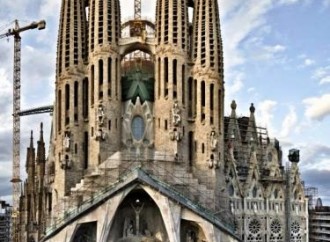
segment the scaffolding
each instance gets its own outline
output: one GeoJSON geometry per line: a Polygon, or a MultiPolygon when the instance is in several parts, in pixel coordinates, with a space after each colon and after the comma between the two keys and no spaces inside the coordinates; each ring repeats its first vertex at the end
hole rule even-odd
{"type": "Polygon", "coordinates": [[[314,187],[305,187],[304,189],[305,197],[309,198],[308,199],[308,210],[312,210],[315,209],[316,203],[318,196],[318,188],[314,187]]]}

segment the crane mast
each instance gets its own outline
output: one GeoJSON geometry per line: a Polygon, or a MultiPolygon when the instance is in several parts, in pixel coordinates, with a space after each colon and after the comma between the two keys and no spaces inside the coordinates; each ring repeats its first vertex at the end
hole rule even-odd
{"type": "Polygon", "coordinates": [[[13,202],[12,225],[11,235],[12,237],[12,241],[21,241],[18,237],[18,213],[20,190],[20,181],[21,183],[20,174],[20,119],[21,87],[21,40],[20,33],[28,30],[37,28],[41,30],[45,28],[46,24],[44,20],[37,22],[33,22],[27,26],[21,27],[19,25],[18,20],[15,20],[15,25],[13,29],[9,29],[6,33],[0,35],[0,39],[11,36],[15,37],[14,38],[14,55],[13,78],[13,150],[12,173],[12,179],[11,179],[13,191],[13,202]]]}

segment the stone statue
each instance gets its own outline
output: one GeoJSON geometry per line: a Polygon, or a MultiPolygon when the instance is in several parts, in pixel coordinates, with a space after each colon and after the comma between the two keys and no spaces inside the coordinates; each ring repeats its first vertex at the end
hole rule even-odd
{"type": "Polygon", "coordinates": [[[184,241],[189,242],[196,242],[197,237],[194,231],[189,230],[186,234],[186,240],[184,241]]]}
{"type": "Polygon", "coordinates": [[[174,126],[178,126],[181,122],[181,117],[180,112],[181,112],[177,101],[175,101],[174,105],[173,103],[172,114],[172,122],[174,126]]]}
{"type": "Polygon", "coordinates": [[[213,151],[217,149],[218,140],[217,140],[215,131],[211,131],[210,138],[211,136],[211,143],[210,141],[211,145],[211,150],[213,151]]]}
{"type": "Polygon", "coordinates": [[[104,109],[102,105],[99,105],[97,112],[97,117],[98,123],[100,126],[103,125],[104,121],[104,115],[105,117],[104,113],[104,109]]]}
{"type": "Polygon", "coordinates": [[[125,222],[124,233],[124,237],[130,237],[134,235],[133,222],[134,221],[130,219],[128,223],[128,219],[126,217],[125,222]]]}
{"type": "Polygon", "coordinates": [[[63,140],[63,145],[65,149],[69,149],[70,147],[70,139],[68,131],[67,133],[66,131],[65,136],[63,140]]]}

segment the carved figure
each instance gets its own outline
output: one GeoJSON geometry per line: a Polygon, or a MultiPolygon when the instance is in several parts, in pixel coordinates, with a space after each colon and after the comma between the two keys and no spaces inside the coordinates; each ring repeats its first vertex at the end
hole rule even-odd
{"type": "Polygon", "coordinates": [[[194,231],[189,230],[186,234],[186,242],[196,242],[196,237],[197,237],[194,231]]]}
{"type": "Polygon", "coordinates": [[[98,123],[99,125],[103,125],[104,121],[104,109],[102,105],[99,105],[97,112],[97,117],[98,123]]]}
{"type": "Polygon", "coordinates": [[[66,131],[65,136],[63,140],[63,146],[65,149],[69,149],[70,147],[70,139],[68,131],[67,133],[66,131]]]}
{"type": "Polygon", "coordinates": [[[130,220],[130,221],[125,229],[125,235],[126,237],[130,237],[130,236],[134,235],[133,228],[133,220],[130,220]]]}
{"type": "Polygon", "coordinates": [[[179,109],[178,103],[176,100],[174,104],[173,103],[172,114],[172,122],[174,126],[178,126],[181,122],[180,107],[179,109]]]}
{"type": "Polygon", "coordinates": [[[215,131],[211,131],[211,135],[210,133],[211,139],[211,143],[210,141],[211,145],[211,149],[212,151],[216,150],[218,142],[218,140],[217,140],[215,131]]]}
{"type": "Polygon", "coordinates": [[[106,134],[101,128],[97,131],[96,135],[96,139],[99,140],[105,140],[106,136],[106,134]]]}

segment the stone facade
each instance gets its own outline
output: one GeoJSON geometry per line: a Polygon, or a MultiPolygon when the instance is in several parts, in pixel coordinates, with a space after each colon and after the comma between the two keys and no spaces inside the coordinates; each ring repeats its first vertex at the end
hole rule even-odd
{"type": "Polygon", "coordinates": [[[224,118],[224,86],[222,45],[218,4],[216,0],[156,0],[156,23],[141,19],[120,23],[120,0],[62,0],[58,40],[55,103],[48,160],[44,162],[44,147],[42,135],[38,144],[37,158],[35,157],[32,139],[28,154],[27,170],[28,176],[21,199],[21,213],[22,241],[91,241],[184,241],[188,242],[207,241],[290,241],[305,241],[306,221],[306,204],[300,181],[297,161],[292,162],[291,168],[285,170],[281,163],[281,153],[279,144],[260,134],[255,122],[253,105],[250,117],[236,118],[236,104],[232,103],[232,115],[224,118]],[[189,23],[189,7],[193,7],[193,22],[189,23]],[[295,227],[295,233],[289,234],[290,227],[295,227]]]}

